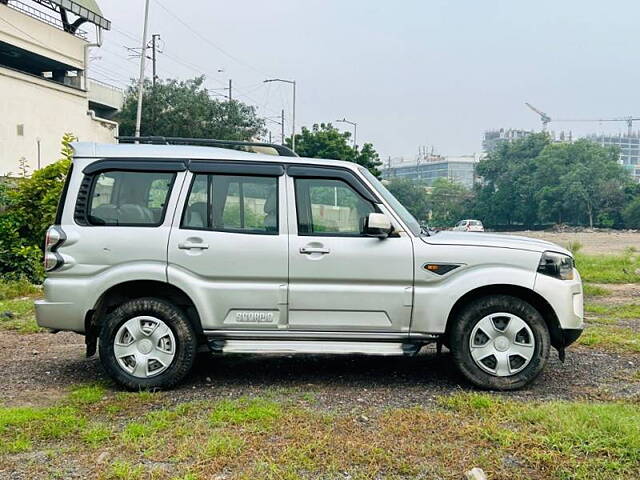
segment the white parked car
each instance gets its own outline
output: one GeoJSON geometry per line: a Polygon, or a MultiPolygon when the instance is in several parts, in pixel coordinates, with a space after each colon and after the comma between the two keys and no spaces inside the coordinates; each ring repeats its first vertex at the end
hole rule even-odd
{"type": "Polygon", "coordinates": [[[517,389],[537,378],[554,346],[561,354],[583,331],[583,297],[581,281],[570,252],[557,245],[536,239],[488,234],[426,231],[368,170],[353,163],[297,157],[285,147],[212,141],[210,146],[148,144],[140,138],[141,144],[102,145],[74,143],[74,160],[64,188],[55,224],[47,231],[45,299],[36,302],[37,324],[55,331],[68,330],[85,335],[88,356],[99,350],[101,362],[110,376],[127,388],[168,388],[180,382],[191,369],[198,351],[256,353],[309,353],[415,355],[428,343],[447,346],[457,367],[468,380],[483,389],[517,389]],[[241,151],[237,148],[278,151],[280,156],[241,151]]]}
{"type": "Polygon", "coordinates": [[[481,221],[470,219],[466,219],[468,220],[463,220],[457,223],[453,229],[453,230],[457,231],[476,232],[484,232],[484,227],[481,221]]]}

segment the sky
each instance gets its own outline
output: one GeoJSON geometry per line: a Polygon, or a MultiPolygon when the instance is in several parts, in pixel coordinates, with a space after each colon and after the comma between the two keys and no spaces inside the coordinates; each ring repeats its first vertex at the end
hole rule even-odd
{"type": "MultiPolygon", "coordinates": [[[[288,132],[291,127],[291,86],[262,82],[269,77],[297,80],[296,128],[326,121],[350,131],[352,127],[334,121],[344,118],[358,123],[358,143],[372,142],[382,157],[414,156],[423,144],[443,155],[479,153],[484,130],[502,128],[541,129],[539,117],[523,104],[529,102],[554,118],[609,118],[640,114],[640,64],[638,57],[640,1],[550,0],[427,0],[340,0],[239,0],[223,2],[212,0],[151,0],[149,33],[160,33],[163,53],[158,56],[159,76],[184,79],[205,73],[210,91],[222,95],[229,78],[233,80],[235,98],[256,106],[259,116],[278,117],[285,108],[288,132]]],[[[144,8],[144,0],[102,0],[99,5],[114,27],[104,35],[104,47],[92,50],[92,77],[123,86],[138,73],[139,63],[124,47],[140,47],[144,8]]],[[[626,132],[626,123],[554,123],[550,125],[551,131],[571,130],[575,136],[595,132],[626,132]]],[[[281,127],[268,120],[275,141],[281,127]]]]}

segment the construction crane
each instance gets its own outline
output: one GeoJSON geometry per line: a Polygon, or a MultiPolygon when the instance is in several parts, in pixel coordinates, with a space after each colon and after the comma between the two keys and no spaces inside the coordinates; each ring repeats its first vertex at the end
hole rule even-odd
{"type": "MultiPolygon", "coordinates": [[[[628,129],[628,136],[632,136],[633,125],[633,121],[639,121],[640,117],[628,116],[622,117],[607,118],[585,119],[553,119],[554,122],[626,122],[628,129]]],[[[547,131],[547,126],[552,120],[550,116],[526,102],[525,105],[540,116],[542,123],[542,131],[547,131]]]]}
{"type": "Polygon", "coordinates": [[[525,105],[533,111],[539,115],[542,123],[542,130],[544,133],[547,129],[547,126],[551,121],[552,120],[550,116],[533,106],[527,102],[525,102],[525,105]]]}

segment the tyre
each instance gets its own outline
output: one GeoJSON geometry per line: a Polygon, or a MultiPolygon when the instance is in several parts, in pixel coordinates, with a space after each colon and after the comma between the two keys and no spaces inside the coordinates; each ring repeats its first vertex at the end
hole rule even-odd
{"type": "Polygon", "coordinates": [[[140,298],[125,302],[119,306],[106,317],[101,329],[99,341],[99,353],[102,364],[109,375],[118,383],[130,390],[164,389],[173,387],[185,377],[192,367],[197,351],[197,337],[190,322],[184,313],[171,303],[155,298],[140,298]]]}
{"type": "Polygon", "coordinates": [[[475,300],[465,306],[454,321],[449,338],[451,351],[457,367],[466,378],[475,385],[483,389],[498,390],[513,390],[521,388],[535,379],[544,368],[550,353],[550,335],[546,324],[540,313],[528,303],[516,297],[505,295],[492,295],[475,300]]]}

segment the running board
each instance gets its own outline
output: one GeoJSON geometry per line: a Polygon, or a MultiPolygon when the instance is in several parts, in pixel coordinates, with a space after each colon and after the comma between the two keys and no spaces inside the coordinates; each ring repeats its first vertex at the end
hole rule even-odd
{"type": "Polygon", "coordinates": [[[294,353],[313,354],[360,354],[383,355],[415,355],[421,348],[422,344],[415,344],[380,342],[327,341],[246,340],[234,340],[210,339],[209,344],[212,351],[223,353],[267,353],[290,354],[294,353]]]}

